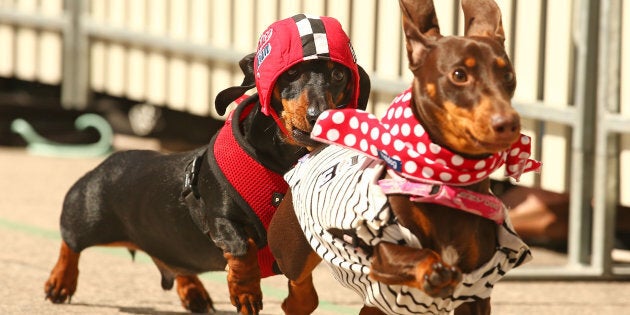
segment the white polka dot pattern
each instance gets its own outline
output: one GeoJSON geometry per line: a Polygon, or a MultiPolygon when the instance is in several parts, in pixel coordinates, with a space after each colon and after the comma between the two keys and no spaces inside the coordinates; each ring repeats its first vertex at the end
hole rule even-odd
{"type": "Polygon", "coordinates": [[[523,134],[508,150],[494,154],[484,159],[469,159],[453,153],[437,144],[431,142],[424,129],[415,118],[410,106],[411,89],[408,89],[394,99],[381,121],[373,115],[364,111],[353,109],[329,110],[320,116],[311,134],[312,138],[323,142],[341,145],[381,159],[392,169],[398,172],[403,176],[417,181],[440,184],[465,185],[477,182],[489,176],[494,171],[506,163],[506,175],[518,179],[523,172],[536,171],[542,166],[540,162],[530,159],[531,139],[523,134]]]}

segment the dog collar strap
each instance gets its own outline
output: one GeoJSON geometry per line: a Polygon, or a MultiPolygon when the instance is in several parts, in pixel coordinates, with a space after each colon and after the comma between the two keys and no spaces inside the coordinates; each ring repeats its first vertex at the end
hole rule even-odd
{"type": "Polygon", "coordinates": [[[414,116],[410,106],[411,90],[410,88],[395,98],[381,121],[373,115],[364,111],[352,109],[329,110],[321,114],[311,134],[312,138],[322,142],[335,144],[350,148],[383,160],[389,168],[412,180],[432,184],[444,184],[460,186],[473,184],[486,178],[505,163],[506,175],[518,180],[522,173],[539,170],[541,163],[530,158],[531,139],[524,134],[507,150],[496,153],[484,159],[470,159],[454,153],[432,142],[422,126],[414,116]]]}
{"type": "Polygon", "coordinates": [[[477,193],[466,189],[448,185],[435,185],[410,181],[399,177],[400,178],[378,180],[378,184],[385,194],[399,194],[410,195],[413,202],[424,202],[437,204],[465,211],[492,220],[500,225],[504,223],[504,211],[502,202],[496,196],[477,193]]]}
{"type": "MultiPolygon", "coordinates": [[[[287,137],[291,136],[285,126],[282,122],[277,113],[272,107],[264,115],[270,115],[274,120],[280,129],[287,137]]],[[[242,111],[240,119],[242,119],[249,114],[252,108],[253,107],[249,106],[242,111]]],[[[246,94],[244,94],[238,98],[233,101],[237,104],[239,104],[250,96],[246,94]]],[[[230,121],[234,112],[235,111],[231,111],[227,116],[226,121],[230,121]]]]}
{"type": "Polygon", "coordinates": [[[275,109],[271,108],[270,107],[267,113],[274,119],[274,120],[278,126],[281,131],[288,137],[291,137],[291,135],[280,118],[279,117],[275,109]]]}

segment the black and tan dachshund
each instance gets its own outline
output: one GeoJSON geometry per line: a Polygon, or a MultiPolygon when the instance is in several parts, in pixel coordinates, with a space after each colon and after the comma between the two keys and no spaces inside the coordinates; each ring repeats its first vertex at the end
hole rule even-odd
{"type": "MultiPolygon", "coordinates": [[[[238,184],[228,184],[232,171],[218,170],[218,166],[230,162],[241,169],[235,171],[247,185],[254,185],[257,180],[265,187],[269,176],[279,178],[314,144],[308,135],[317,116],[324,110],[354,104],[350,107],[365,108],[370,90],[369,77],[354,63],[356,70],[325,57],[297,62],[281,73],[271,85],[270,108],[276,115],[263,114],[258,92],[241,102],[209,145],[184,153],[165,154],[147,150],[134,150],[115,153],[76,182],[66,195],[60,220],[62,241],[58,260],[44,286],[46,298],[56,304],[71,299],[77,288],[79,256],[82,251],[91,246],[123,246],[131,251],[140,250],[148,254],[161,271],[163,289],[171,289],[175,280],[183,307],[193,312],[212,312],[213,301],[196,275],[203,272],[228,270],[228,285],[232,304],[243,314],[257,314],[263,308],[260,282],[263,266],[259,266],[260,252],[267,246],[265,224],[252,213],[258,209],[240,192],[238,184]],[[245,159],[259,163],[253,169],[245,163],[245,159]],[[223,151],[221,158],[215,158],[216,151],[223,151]],[[232,149],[245,151],[239,157],[232,149]],[[225,137],[234,143],[223,143],[225,137]]],[[[228,105],[255,83],[254,62],[265,57],[251,53],[239,63],[246,77],[241,86],[229,88],[218,94],[215,103],[218,113],[224,113],[228,105]]],[[[281,185],[274,191],[268,191],[262,204],[273,211],[285,192],[281,185]]],[[[277,272],[277,266],[265,266],[273,272],[277,272]]]]}

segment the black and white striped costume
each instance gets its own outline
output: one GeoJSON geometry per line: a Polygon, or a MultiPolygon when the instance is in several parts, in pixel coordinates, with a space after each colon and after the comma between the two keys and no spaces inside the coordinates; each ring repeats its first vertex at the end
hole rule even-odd
{"type": "Polygon", "coordinates": [[[479,269],[463,276],[463,280],[451,297],[444,299],[430,297],[419,289],[397,285],[390,286],[372,280],[367,276],[370,272],[370,259],[361,248],[352,245],[353,241],[336,238],[327,230],[332,229],[353,230],[362,241],[369,245],[374,245],[382,241],[397,243],[420,248],[422,240],[418,240],[405,228],[397,224],[392,216],[386,197],[376,183],[386,169],[383,162],[348,149],[332,145],[303,157],[293,169],[284,176],[292,190],[294,207],[301,226],[311,246],[332,269],[334,277],[341,283],[359,294],[366,305],[374,306],[389,314],[447,314],[461,303],[489,297],[494,284],[508,271],[531,258],[529,247],[514,233],[506,214],[506,222],[497,228],[499,247],[493,258],[479,269]]]}

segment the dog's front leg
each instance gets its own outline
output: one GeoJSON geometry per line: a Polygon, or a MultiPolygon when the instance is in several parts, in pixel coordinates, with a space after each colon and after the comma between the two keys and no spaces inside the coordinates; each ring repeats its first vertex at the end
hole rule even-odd
{"type": "Polygon", "coordinates": [[[286,315],[299,315],[312,314],[317,307],[319,302],[317,293],[314,286],[312,273],[316,266],[321,262],[321,258],[312,250],[306,257],[304,268],[299,276],[295,279],[290,279],[288,284],[289,294],[283,302],[281,306],[286,315]]]}
{"type": "Polygon", "coordinates": [[[386,242],[381,242],[375,246],[371,267],[370,277],[380,282],[391,285],[405,285],[418,288],[424,291],[430,296],[443,298],[451,295],[455,287],[462,280],[462,273],[457,267],[447,265],[435,251],[428,249],[418,249],[386,242]]]}
{"type": "Polygon", "coordinates": [[[228,274],[227,279],[231,302],[237,309],[240,313],[245,315],[256,314],[263,308],[262,295],[260,284],[261,277],[260,270],[258,263],[257,252],[258,248],[252,239],[248,239],[248,246],[245,255],[237,257],[228,252],[224,254],[228,264],[228,274]]]}
{"type": "Polygon", "coordinates": [[[289,280],[289,294],[282,304],[282,310],[288,315],[299,315],[312,314],[318,305],[318,297],[313,282],[312,272],[322,260],[312,249],[301,228],[293,206],[291,189],[289,189],[281,202],[272,219],[268,231],[268,243],[280,269],[289,280]]]}

